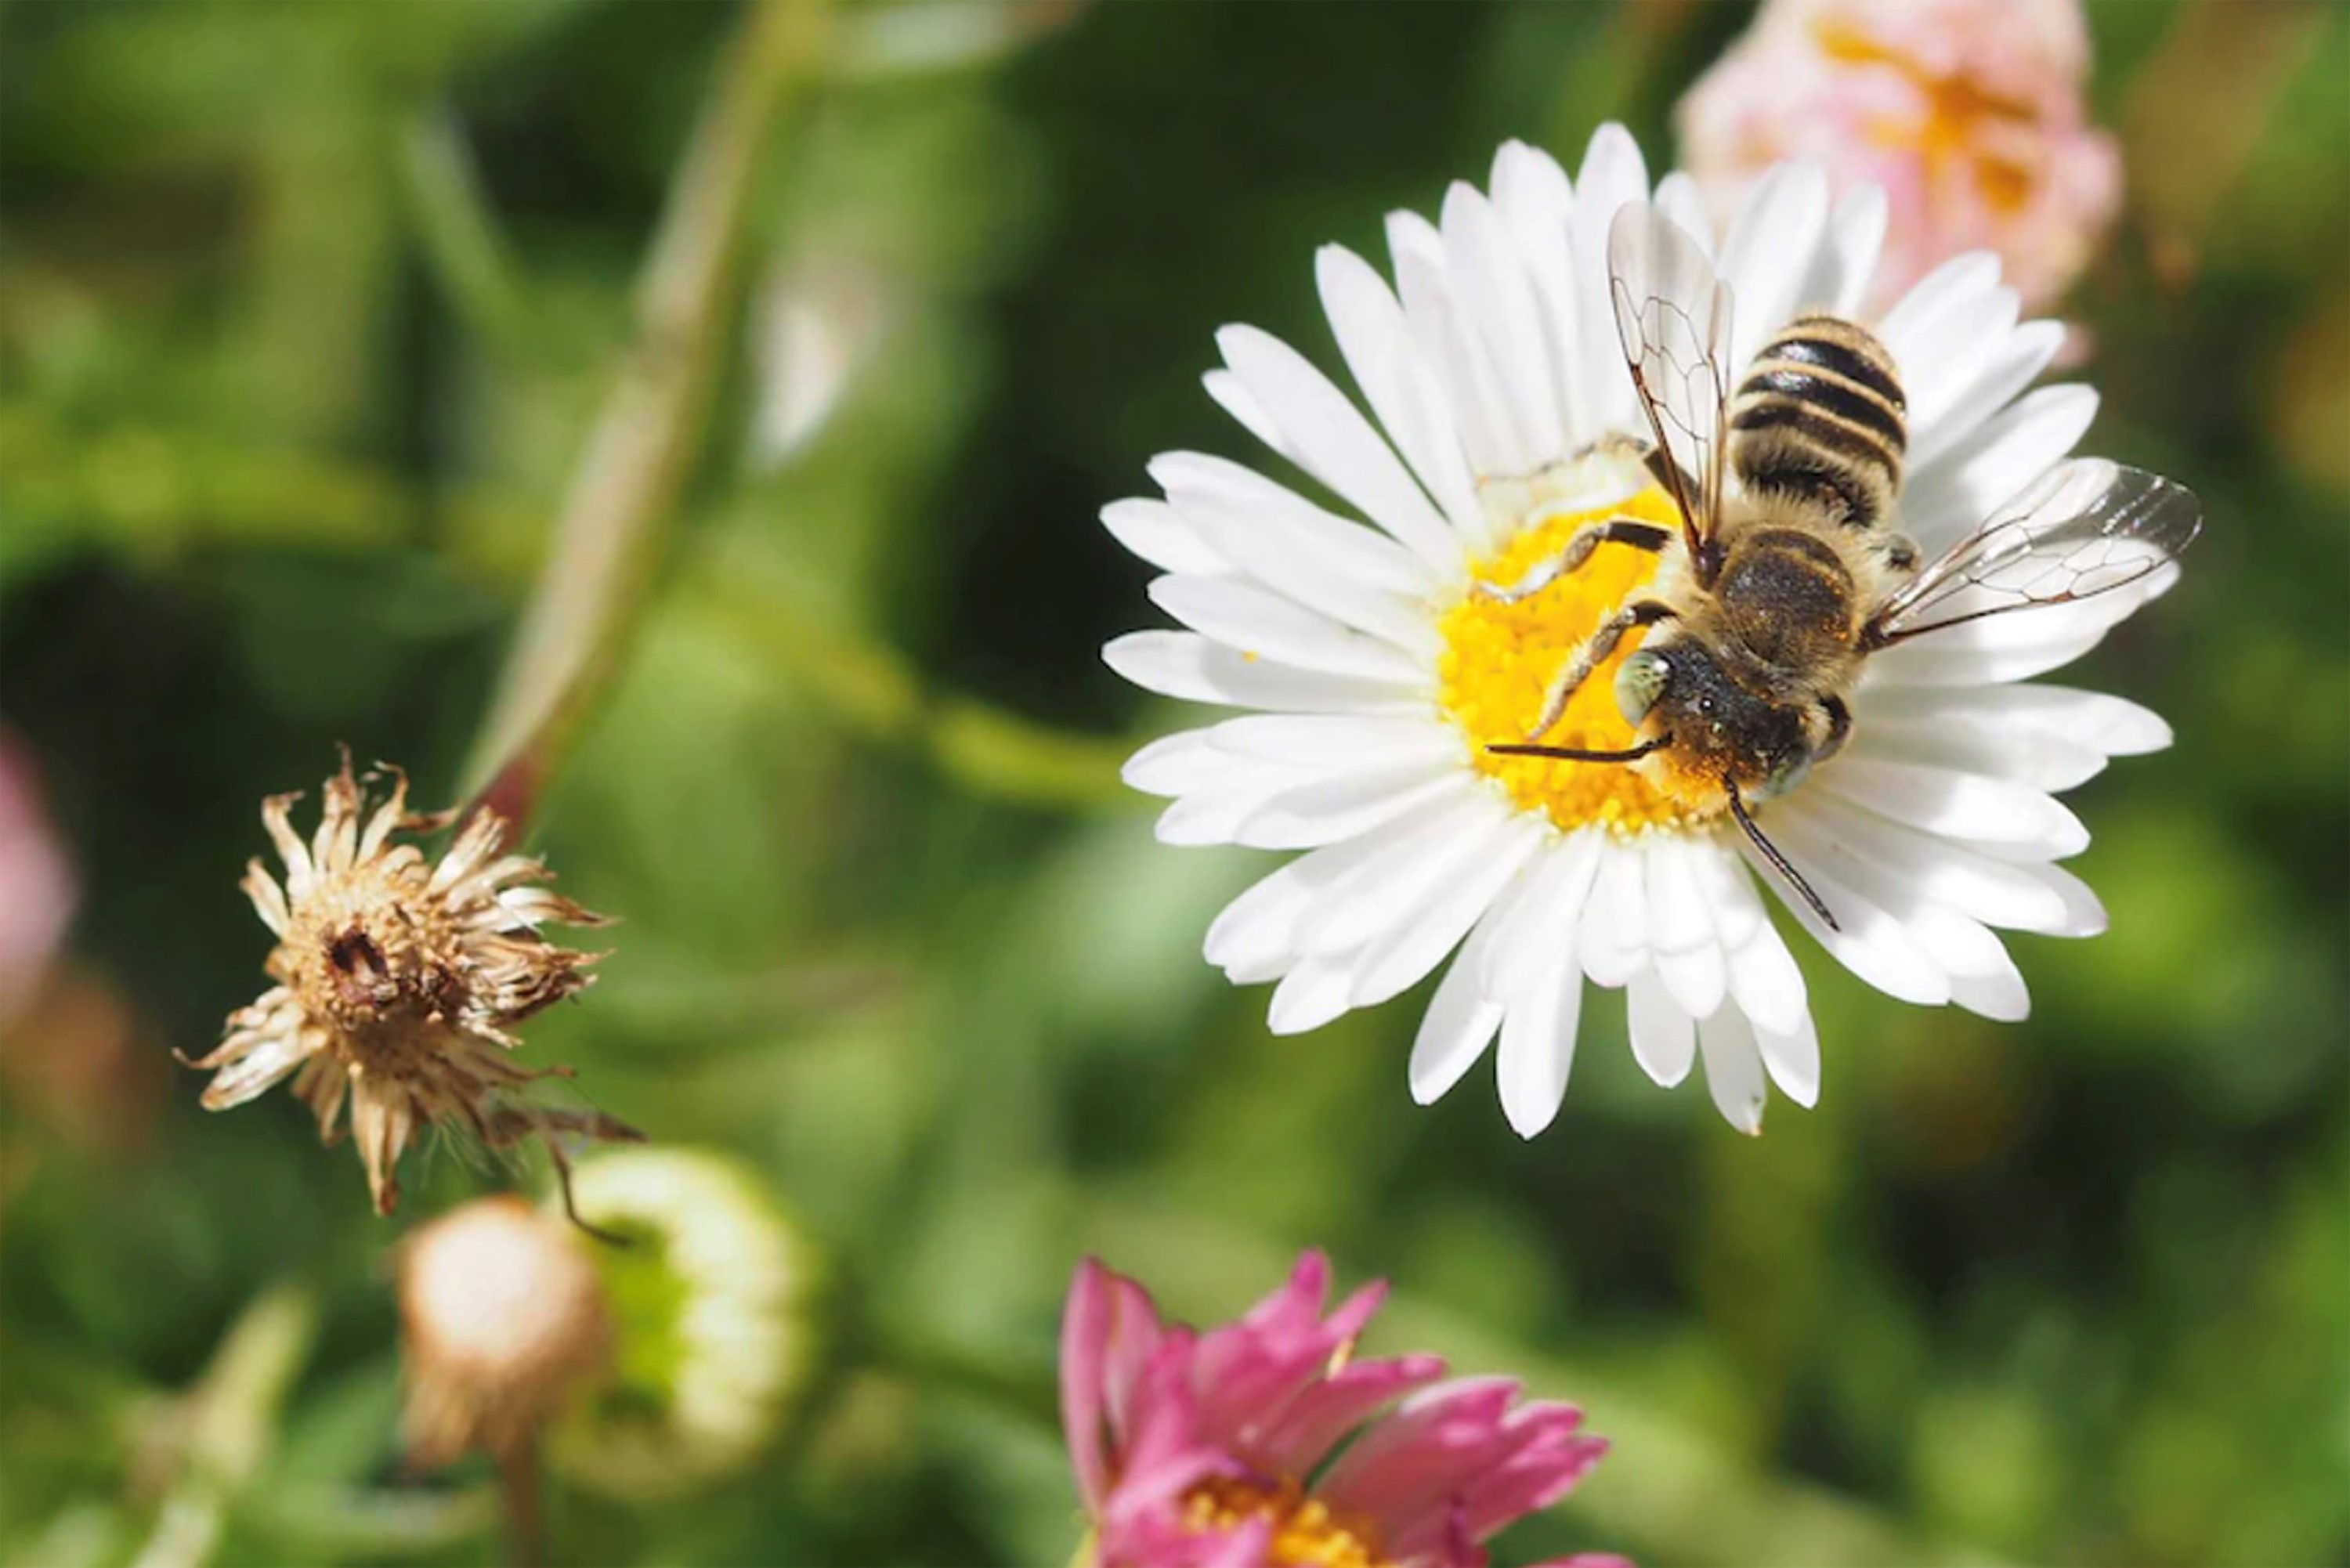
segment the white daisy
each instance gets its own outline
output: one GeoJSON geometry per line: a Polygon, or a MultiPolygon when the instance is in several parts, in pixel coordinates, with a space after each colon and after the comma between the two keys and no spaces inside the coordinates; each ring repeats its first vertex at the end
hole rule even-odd
{"type": "MultiPolygon", "coordinates": [[[[1252,433],[1345,504],[1344,514],[1234,462],[1169,452],[1149,466],[1164,495],[1106,507],[1110,532],[1162,572],[1149,596],[1187,629],[1131,633],[1104,649],[1112,669],[1156,693],[1257,711],[1151,742],[1127,765],[1129,784],[1171,799],[1157,827],[1163,842],[1305,851],[1243,894],[1210,927],[1205,955],[1237,982],[1274,981],[1271,1028],[1295,1033],[1403,992],[1455,951],[1412,1049],[1409,1081],[1421,1104],[1443,1095],[1494,1043],[1504,1114],[1527,1137],[1554,1119],[1567,1084],[1586,981],[1625,992],[1634,1054],[1657,1083],[1677,1085],[1701,1054],[1714,1103],[1736,1127],[1759,1130],[1768,1081],[1805,1106],[1819,1091],[1819,1049],[1802,975],[1756,891],[1756,877],[1855,975],[1901,1000],[2020,1020],[2028,995],[1994,928],[2085,937],[2106,924],[2095,895],[2054,863],[2086,846],[2086,829],[2053,794],[2170,738],[2158,716],[2115,696],[2022,681],[2072,660],[2176,576],[2172,566],[2081,602],[1983,619],[1872,655],[1855,701],[1851,743],[1756,815],[1837,919],[1832,930],[1787,889],[1720,811],[1696,810],[1627,767],[1492,754],[1487,745],[1523,740],[1551,680],[1596,624],[1658,571],[1657,556],[1613,548],[1514,604],[1470,593],[1472,583],[1514,583],[1585,524],[1627,514],[1678,525],[1680,515],[1617,438],[1648,433],[1615,328],[1607,259],[1611,218],[1651,192],[1640,152],[1619,126],[1597,132],[1574,181],[1545,153],[1512,142],[1496,155],[1490,192],[1454,184],[1437,223],[1400,212],[1387,225],[1395,283],[1340,246],[1319,252],[1316,277],[1341,356],[1372,419],[1295,350],[1251,327],[1226,327],[1207,390],[1252,433]]],[[[1901,521],[1930,560],[2068,454],[2098,400],[2084,385],[2026,389],[2060,345],[2059,323],[2022,322],[1993,256],[1975,254],[1943,265],[1872,323],[1907,391],[1908,445],[1901,521]]],[[[1653,200],[1707,249],[1736,300],[1730,374],[1804,308],[1858,317],[1886,226],[1884,200],[1866,190],[1834,209],[1821,171],[1790,164],[1766,176],[1718,245],[1687,176],[1667,177],[1653,200]]],[[[1596,749],[1627,744],[1610,679],[1637,633],[1577,691],[1549,741],[1596,749]]]]}

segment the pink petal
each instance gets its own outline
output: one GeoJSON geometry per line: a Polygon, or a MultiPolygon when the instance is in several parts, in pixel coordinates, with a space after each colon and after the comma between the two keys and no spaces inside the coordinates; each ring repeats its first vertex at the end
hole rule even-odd
{"type": "Polygon", "coordinates": [[[1115,1471],[1126,1462],[1121,1452],[1128,1443],[1138,1385],[1168,1339],[1147,1292],[1136,1282],[1117,1274],[1091,1258],[1081,1262],[1074,1276],[1065,1310],[1060,1347],[1061,1401],[1064,1425],[1078,1490],[1089,1513],[1099,1513],[1115,1471]]]}
{"type": "Polygon", "coordinates": [[[1379,1521],[1391,1552],[1406,1557],[1438,1547],[1450,1511],[1462,1500],[1483,1470],[1505,1458],[1511,1448],[1503,1422],[1519,1386],[1512,1378],[1461,1379],[1426,1389],[1364,1434],[1337,1461],[1315,1490],[1334,1507],[1357,1511],[1379,1521]]]}
{"type": "Polygon", "coordinates": [[[1102,1450],[1105,1361],[1110,1314],[1106,1269],[1091,1257],[1083,1260],[1075,1272],[1065,1307],[1060,1340],[1060,1403],[1066,1438],[1079,1494],[1088,1516],[1098,1514],[1107,1490],[1107,1467],[1102,1450]]]}
{"type": "Polygon", "coordinates": [[[1443,1376],[1446,1363],[1435,1355],[1415,1355],[1398,1358],[1353,1363],[1295,1397],[1246,1456],[1254,1464],[1278,1473],[1299,1477],[1312,1472],[1338,1441],[1391,1402],[1443,1376]]]}

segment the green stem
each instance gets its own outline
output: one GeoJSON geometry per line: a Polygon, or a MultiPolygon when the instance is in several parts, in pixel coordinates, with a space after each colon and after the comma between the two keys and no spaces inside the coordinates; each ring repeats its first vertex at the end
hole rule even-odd
{"type": "Polygon", "coordinates": [[[685,157],[640,281],[634,337],[577,470],[539,584],[525,615],[468,771],[482,803],[517,823],[525,820],[611,681],[649,588],[667,523],[697,454],[734,313],[736,271],[748,211],[778,115],[795,88],[815,75],[830,17],[827,0],[762,0],[731,46],[685,157]]]}

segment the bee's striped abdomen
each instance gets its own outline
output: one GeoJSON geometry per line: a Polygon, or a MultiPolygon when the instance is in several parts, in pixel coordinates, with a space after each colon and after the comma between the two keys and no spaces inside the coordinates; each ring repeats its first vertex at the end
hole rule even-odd
{"type": "Polygon", "coordinates": [[[1905,401],[1892,360],[1868,329],[1834,316],[1812,315],[1797,318],[1763,348],[1731,404],[1731,462],[1746,490],[1774,492],[1812,501],[1835,512],[1848,527],[1871,530],[1885,520],[1898,489],[1906,444],[1905,401]]]}

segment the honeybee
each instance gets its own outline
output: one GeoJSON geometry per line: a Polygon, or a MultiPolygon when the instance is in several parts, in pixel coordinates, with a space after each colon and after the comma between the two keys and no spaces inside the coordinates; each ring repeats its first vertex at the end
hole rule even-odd
{"type": "Polygon", "coordinates": [[[2176,558],[2199,533],[2201,506],[2190,491],[2151,473],[2095,459],[2063,462],[1930,562],[1897,525],[1906,440],[1906,400],[1895,361],[1866,326],[1831,315],[1801,315],[1772,338],[1730,395],[1731,294],[1695,239],[1645,202],[1620,210],[1610,227],[1608,259],[1617,329],[1654,443],[1633,442],[1683,517],[1679,531],[1625,516],[1588,526],[1515,584],[1478,590],[1506,600],[1532,595],[1610,543],[1658,553],[1663,559],[1649,589],[1603,621],[1560,672],[1526,743],[1492,745],[1493,753],[1632,765],[1680,795],[1718,784],[1727,810],[1763,857],[1831,929],[1834,914],[1757,825],[1752,806],[1793,789],[1853,732],[1852,693],[1872,652],[1986,617],[2080,600],[2137,582],[2176,558]],[[1614,696],[1637,743],[1614,753],[1540,744],[1575,691],[1633,630],[1646,635],[1617,673],[1614,696]]]}

